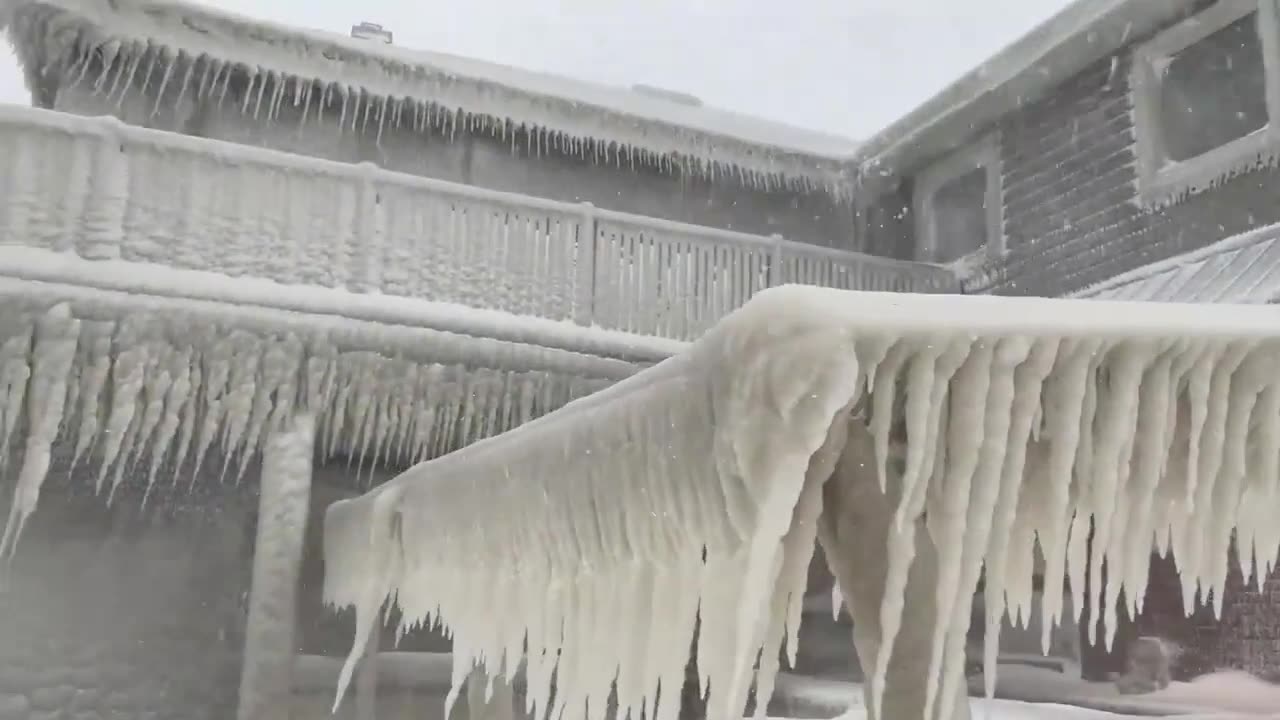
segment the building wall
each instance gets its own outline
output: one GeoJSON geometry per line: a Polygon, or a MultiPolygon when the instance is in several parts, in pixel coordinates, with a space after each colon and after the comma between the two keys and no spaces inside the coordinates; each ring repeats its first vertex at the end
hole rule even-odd
{"type": "Polygon", "coordinates": [[[460,127],[455,135],[384,127],[379,137],[375,115],[361,131],[352,130],[350,117],[340,129],[341,104],[328,107],[322,120],[313,106],[303,123],[303,108],[286,102],[275,121],[254,120],[255,94],[246,111],[242,98],[247,78],[233,79],[224,102],[195,103],[175,82],[166,87],[164,101],[157,103],[153,90],[132,89],[124,103],[91,92],[91,84],[60,90],[54,105],[59,110],[90,115],[111,114],[133,124],[348,162],[372,162],[391,170],[568,202],[590,202],[598,207],[696,224],[764,235],[779,234],[790,240],[854,250],[852,207],[824,193],[765,192],[730,181],[714,183],[648,168],[618,167],[611,163],[596,163],[554,152],[533,157],[526,149],[513,150],[511,141],[460,127]]]}
{"type": "MultiPolygon", "coordinates": [[[[165,468],[144,507],[140,484],[146,473],[131,469],[111,504],[93,492],[97,468],[83,465],[69,476],[64,446],[21,541],[9,575],[0,579],[0,720],[96,719],[101,720],[224,720],[235,717],[256,529],[258,469],[252,462],[243,479],[220,479],[221,460],[210,457],[198,480],[165,468]]],[[[315,468],[311,519],[299,597],[296,652],[345,657],[355,631],[349,615],[337,615],[322,605],[321,521],[327,504],[389,478],[391,471],[362,472],[338,458],[315,468]]],[[[0,472],[0,513],[7,514],[19,458],[12,457],[6,472],[0,472]]],[[[430,633],[417,633],[401,649],[447,649],[447,643],[430,633]]],[[[302,707],[321,706],[321,698],[304,693],[295,699],[302,707]]],[[[332,701],[332,686],[322,702],[326,712],[332,701]]],[[[392,630],[387,630],[384,648],[393,648],[392,630]]]]}
{"type": "MultiPolygon", "coordinates": [[[[1149,210],[1138,204],[1135,136],[1129,78],[1131,53],[1146,37],[1136,37],[1131,46],[1087,68],[1042,99],[1004,116],[992,127],[974,129],[975,139],[994,129],[1000,138],[1006,253],[967,280],[964,292],[1018,295],[1061,296],[1138,267],[1202,247],[1253,228],[1280,221],[1280,169],[1259,169],[1159,210],[1149,210]]],[[[911,257],[916,244],[909,177],[901,187],[876,199],[864,216],[866,247],[896,257],[911,257]]]]}
{"type": "MultiPolygon", "coordinates": [[[[190,487],[185,477],[172,486],[172,476],[165,472],[145,508],[135,487],[122,489],[110,506],[92,491],[96,473],[79,468],[68,482],[65,462],[54,469],[20,543],[0,599],[0,719],[66,718],[220,720],[235,716],[245,613],[244,599],[252,560],[253,508],[250,485],[219,484],[215,470],[190,487]]],[[[12,464],[0,487],[0,506],[9,503],[15,469],[12,464]]]]}
{"type": "Polygon", "coordinates": [[[1129,54],[1129,50],[1094,65],[1061,87],[1053,96],[1009,116],[1000,124],[1002,155],[1007,256],[995,266],[989,278],[972,286],[971,291],[1007,294],[1064,295],[1129,270],[1205,246],[1256,227],[1280,221],[1280,171],[1264,169],[1232,179],[1211,190],[1187,198],[1167,208],[1153,211],[1141,207],[1137,199],[1136,149],[1129,88],[1129,54]]]}

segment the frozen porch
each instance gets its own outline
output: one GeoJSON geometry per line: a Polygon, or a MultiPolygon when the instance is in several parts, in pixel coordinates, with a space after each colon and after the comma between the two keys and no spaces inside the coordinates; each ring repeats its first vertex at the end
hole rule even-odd
{"type": "MultiPolygon", "coordinates": [[[[356,166],[27,108],[7,107],[0,114],[0,454],[9,520],[13,567],[2,605],[6,636],[25,640],[1,653],[0,709],[23,718],[43,713],[95,711],[106,716],[145,717],[197,706],[211,720],[264,718],[292,696],[294,656],[329,654],[349,634],[323,618],[309,563],[303,529],[330,501],[362,490],[392,471],[519,424],[663,359],[760,288],[791,282],[919,292],[952,290],[955,278],[940,268],[514,195],[356,166]],[[272,452],[275,436],[295,437],[297,446],[272,452]],[[310,461],[312,474],[273,470],[310,461]],[[309,431],[293,424],[303,414],[315,419],[309,431]]],[[[424,638],[419,650],[445,649],[424,638]]]]}

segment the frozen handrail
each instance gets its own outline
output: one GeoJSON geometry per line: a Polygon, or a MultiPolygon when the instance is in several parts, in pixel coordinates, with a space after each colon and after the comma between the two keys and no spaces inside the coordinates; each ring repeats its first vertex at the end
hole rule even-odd
{"type": "Polygon", "coordinates": [[[953,291],[957,280],[948,269],[594,208],[388,171],[367,163],[356,165],[125,125],[112,118],[92,118],[8,105],[0,109],[0,155],[10,162],[0,176],[0,233],[18,244],[78,254],[89,259],[120,259],[305,285],[419,298],[683,340],[691,339],[763,287],[794,282],[861,290],[953,291]]]}

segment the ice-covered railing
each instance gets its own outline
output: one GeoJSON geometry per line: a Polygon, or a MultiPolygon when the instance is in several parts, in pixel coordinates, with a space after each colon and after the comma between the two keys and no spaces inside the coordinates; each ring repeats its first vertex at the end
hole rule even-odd
{"type": "Polygon", "coordinates": [[[112,118],[90,118],[8,105],[0,109],[0,242],[73,252],[90,259],[118,259],[362,292],[407,296],[688,340],[763,287],[789,282],[821,283],[840,288],[930,292],[954,290],[955,277],[940,267],[887,260],[782,240],[716,230],[390,172],[368,164],[353,165],[123,125],[112,118]]]}
{"type": "Polygon", "coordinates": [[[529,705],[563,720],[601,720],[616,700],[616,714],[674,719],[692,643],[710,719],[739,719],[752,682],[760,699],[770,696],[781,645],[794,659],[803,595],[816,535],[849,603],[857,652],[870,677],[868,699],[880,720],[959,720],[967,715],[964,668],[972,596],[983,576],[987,669],[994,670],[1002,616],[1030,616],[1037,547],[1045,565],[1041,613],[1046,629],[1087,602],[1113,639],[1118,609],[1140,612],[1153,550],[1172,554],[1179,564],[1185,603],[1211,596],[1219,611],[1234,541],[1245,577],[1269,574],[1280,544],[1280,322],[1269,308],[842,292],[794,286],[763,291],[679,355],[507,433],[413,468],[365,495],[331,505],[325,520],[326,600],[356,609],[357,648],[339,681],[344,684],[385,601],[397,603],[405,629],[420,622],[444,624],[453,639],[455,693],[476,662],[492,675],[511,676],[524,660],[529,705]],[[1065,609],[1062,590],[1068,577],[1072,603],[1065,609]]]}
{"type": "Polygon", "coordinates": [[[599,325],[638,333],[691,340],[762,289],[783,284],[809,284],[839,289],[910,292],[941,292],[954,290],[955,276],[936,266],[905,262],[788,241],[777,236],[766,237],[599,210],[592,215],[596,238],[593,320],[599,325]]]}

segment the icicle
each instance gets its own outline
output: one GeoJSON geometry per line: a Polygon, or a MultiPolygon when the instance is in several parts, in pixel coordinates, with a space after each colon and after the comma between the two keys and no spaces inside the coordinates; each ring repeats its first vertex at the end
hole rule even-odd
{"type": "MultiPolygon", "coordinates": [[[[158,115],[162,103],[165,99],[165,94],[176,66],[182,63],[184,58],[187,58],[186,67],[187,65],[186,78],[190,76],[193,66],[188,56],[181,52],[175,53],[166,47],[161,49],[159,56],[164,68],[160,84],[156,92],[156,100],[151,113],[152,119],[158,115]]],[[[181,95],[173,105],[181,105],[181,95]]],[[[184,78],[183,92],[185,92],[186,81],[184,78]]]]}
{"type": "MultiPolygon", "coordinates": [[[[190,385],[189,398],[183,410],[177,445],[174,455],[174,483],[176,484],[180,472],[187,459],[195,434],[197,411],[200,407],[199,399],[204,377],[202,366],[202,360],[194,359],[190,371],[190,385]]],[[[197,473],[193,472],[193,482],[197,473]]]]}
{"type": "Polygon", "coordinates": [[[387,106],[389,98],[386,96],[382,96],[378,111],[378,125],[375,140],[375,146],[381,147],[381,140],[387,118],[387,106]]]}
{"type": "Polygon", "coordinates": [[[341,87],[342,98],[340,115],[337,127],[340,133],[345,128],[349,105],[353,92],[352,88],[348,86],[341,87]]]}
{"type": "Polygon", "coordinates": [[[215,70],[215,81],[216,83],[218,71],[220,71],[222,76],[222,86],[218,98],[217,107],[221,109],[228,93],[230,83],[235,67],[232,63],[228,63],[219,62],[218,66],[218,70],[215,70]]]}
{"type": "MultiPolygon", "coordinates": [[[[316,81],[312,81],[307,83],[302,92],[302,110],[299,122],[299,128],[305,127],[306,121],[310,111],[312,99],[316,81]]],[[[319,122],[319,117],[316,121],[319,122]]]]}
{"type": "MultiPolygon", "coordinates": [[[[148,475],[143,500],[145,504],[154,485],[158,470],[165,456],[172,448],[172,444],[181,424],[182,414],[192,389],[192,351],[188,348],[171,354],[168,374],[172,379],[163,402],[163,412],[152,445],[148,475]]],[[[180,457],[175,454],[175,462],[180,461],[180,457]]]]}
{"type": "Polygon", "coordinates": [[[248,114],[249,105],[253,98],[255,85],[261,85],[265,80],[260,69],[248,70],[248,81],[242,97],[240,111],[242,116],[248,114]]]}
{"type": "Polygon", "coordinates": [[[198,434],[194,437],[196,453],[193,469],[192,482],[198,479],[205,455],[212,444],[223,422],[225,410],[223,398],[231,371],[234,337],[232,338],[217,337],[217,341],[208,346],[204,353],[201,374],[203,389],[203,415],[198,434]]]}
{"type": "Polygon", "coordinates": [[[283,73],[272,73],[273,87],[266,119],[269,124],[278,120],[279,114],[287,92],[289,81],[293,78],[283,73]]]}
{"type": "Polygon", "coordinates": [[[147,43],[136,41],[130,44],[130,49],[126,54],[126,58],[131,58],[131,61],[126,63],[123,59],[106,98],[110,99],[119,87],[120,92],[117,102],[117,108],[122,107],[129,89],[134,86],[136,73],[147,52],[147,43]]]}
{"type": "Polygon", "coordinates": [[[957,373],[950,409],[947,440],[947,469],[944,483],[928,499],[928,525],[939,554],[940,575],[936,592],[937,617],[934,622],[932,654],[928,675],[932,680],[926,688],[925,717],[932,718],[934,705],[946,684],[938,681],[946,651],[946,633],[951,626],[957,595],[967,598],[963,588],[959,588],[966,528],[966,507],[984,443],[988,392],[992,376],[993,344],[979,342],[957,373]]]}
{"type": "MultiPolygon", "coordinates": [[[[138,369],[139,387],[132,400],[132,408],[121,440],[107,499],[108,505],[112,503],[118,490],[121,485],[127,468],[134,462],[141,451],[145,442],[146,425],[153,417],[158,417],[158,413],[149,412],[153,402],[154,390],[161,360],[170,348],[161,341],[143,341],[140,368],[138,369]]],[[[160,393],[159,402],[163,401],[163,393],[160,393]]]]}
{"type": "Polygon", "coordinates": [[[99,473],[95,482],[95,492],[100,494],[108,472],[117,461],[124,446],[127,431],[133,421],[137,408],[137,400],[144,381],[148,347],[142,339],[142,327],[146,321],[140,319],[121,324],[113,345],[121,348],[111,370],[111,406],[103,431],[105,442],[99,473]]]}
{"type": "Polygon", "coordinates": [[[96,54],[100,54],[102,50],[92,47],[86,39],[83,43],[76,44],[80,49],[79,56],[75,64],[71,69],[71,73],[74,73],[74,78],[70,79],[68,86],[74,88],[80,88],[86,79],[89,70],[93,63],[93,60],[96,54]]]}
{"type": "MultiPolygon", "coordinates": [[[[1073,467],[1081,440],[1081,418],[1084,413],[1086,386],[1093,379],[1099,359],[1099,340],[1072,341],[1063,342],[1060,350],[1056,376],[1051,378],[1045,390],[1044,413],[1045,434],[1055,441],[1041,460],[1042,466],[1034,469],[1045,476],[1042,481],[1048,485],[1050,520],[1040,532],[1040,543],[1045,559],[1045,584],[1042,594],[1042,646],[1047,649],[1051,631],[1061,618],[1063,586],[1067,573],[1067,532],[1071,514],[1070,491],[1073,467]]],[[[1077,622],[1082,608],[1083,576],[1073,576],[1071,587],[1076,599],[1073,607],[1077,622]]]]}
{"type": "Polygon", "coordinates": [[[155,46],[148,44],[147,48],[144,52],[146,56],[146,69],[142,79],[142,84],[140,90],[140,94],[145,98],[151,87],[151,79],[155,71],[158,64],[162,64],[168,67],[171,62],[169,57],[171,52],[168,46],[163,45],[155,46]]]}
{"type": "Polygon", "coordinates": [[[145,375],[143,390],[144,397],[142,418],[140,422],[135,446],[138,454],[142,453],[158,427],[165,412],[165,404],[174,380],[173,367],[175,352],[169,345],[156,343],[154,352],[149,355],[149,366],[145,375]]]}
{"type": "Polygon", "coordinates": [[[258,379],[253,389],[243,437],[242,448],[236,476],[236,484],[241,482],[251,457],[256,454],[266,437],[268,430],[278,430],[285,418],[284,413],[291,410],[294,404],[295,382],[291,379],[297,375],[301,349],[296,339],[288,338],[270,344],[262,353],[258,379]]]}
{"type": "Polygon", "coordinates": [[[213,93],[213,89],[216,84],[218,63],[214,58],[206,54],[202,54],[197,61],[203,66],[200,77],[197,84],[196,101],[202,102],[211,97],[213,93]]]}
{"type": "MultiPolygon", "coordinates": [[[[255,121],[259,119],[262,103],[268,83],[278,90],[279,85],[278,76],[275,71],[271,70],[263,71],[260,67],[256,72],[260,76],[257,85],[257,90],[253,100],[253,112],[252,116],[255,121]]],[[[246,103],[250,94],[246,93],[246,103]]]]}
{"type": "Polygon", "coordinates": [[[262,354],[261,340],[250,333],[241,333],[234,339],[234,354],[231,361],[227,393],[224,398],[225,421],[221,435],[221,448],[224,455],[220,479],[224,479],[232,457],[236,452],[247,453],[246,436],[255,396],[258,391],[258,372],[262,354]]]}
{"type": "Polygon", "coordinates": [[[175,107],[181,107],[190,89],[191,83],[199,59],[187,56],[186,69],[183,76],[179,90],[178,96],[175,102],[175,107]]]}
{"type": "Polygon", "coordinates": [[[30,373],[29,356],[33,339],[34,327],[29,319],[18,315],[16,327],[6,328],[9,332],[0,344],[0,471],[7,466],[11,438],[20,421],[30,373]]]}
{"type": "Polygon", "coordinates": [[[31,361],[30,389],[26,396],[28,407],[28,424],[23,463],[18,475],[8,518],[3,535],[0,539],[0,559],[8,561],[12,557],[26,521],[37,505],[41,487],[47,476],[51,460],[53,444],[65,411],[66,384],[76,352],[79,335],[79,321],[73,318],[68,305],[60,303],[49,311],[36,323],[31,361]]]}
{"type": "Polygon", "coordinates": [[[124,63],[124,58],[121,53],[121,43],[117,40],[109,40],[102,45],[100,49],[102,56],[102,68],[98,78],[94,81],[92,95],[97,96],[101,92],[114,68],[118,77],[120,68],[124,63]]]}

